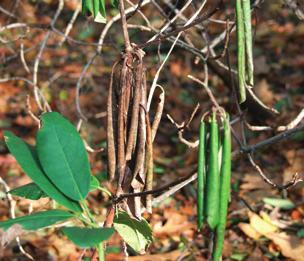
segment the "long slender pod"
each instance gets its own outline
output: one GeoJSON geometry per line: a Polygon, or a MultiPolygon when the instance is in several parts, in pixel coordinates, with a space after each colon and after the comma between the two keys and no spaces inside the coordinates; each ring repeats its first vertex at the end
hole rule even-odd
{"type": "Polygon", "coordinates": [[[116,100],[113,88],[114,72],[118,62],[116,62],[113,67],[111,75],[111,78],[109,90],[107,105],[107,145],[108,167],[108,175],[110,180],[114,180],[115,176],[116,166],[116,160],[115,139],[115,125],[114,118],[116,118],[117,114],[115,107],[116,100]]]}
{"type": "Polygon", "coordinates": [[[218,223],[219,217],[219,197],[220,181],[219,177],[218,154],[218,126],[216,118],[216,112],[213,112],[210,125],[210,132],[209,153],[208,168],[206,180],[206,212],[207,222],[210,228],[213,230],[215,229],[218,223]]]}
{"type": "Polygon", "coordinates": [[[219,222],[216,228],[216,234],[214,247],[213,254],[213,261],[219,261],[222,255],[223,246],[224,242],[225,230],[230,194],[231,167],[231,135],[229,123],[229,115],[224,120],[223,148],[222,157],[222,163],[220,179],[220,199],[219,218],[219,222]]]}
{"type": "Polygon", "coordinates": [[[200,126],[199,142],[198,159],[198,167],[197,171],[198,175],[197,184],[197,227],[199,231],[202,227],[204,220],[204,197],[205,177],[205,136],[206,132],[205,128],[205,124],[202,119],[200,126]]]}
{"type": "Polygon", "coordinates": [[[244,23],[245,40],[246,52],[246,80],[249,85],[253,87],[254,83],[254,66],[253,61],[252,40],[252,32],[251,17],[251,13],[250,0],[242,0],[242,7],[244,23]]]}
{"type": "MultiPolygon", "coordinates": [[[[148,114],[146,112],[146,161],[146,165],[145,169],[146,175],[146,188],[144,188],[148,191],[153,189],[153,152],[152,131],[148,114]]],[[[152,214],[152,194],[146,196],[146,208],[147,212],[152,214]]]]}
{"type": "Polygon", "coordinates": [[[242,6],[242,0],[236,0],[236,5],[237,35],[237,61],[238,75],[239,97],[239,102],[241,103],[245,102],[246,98],[246,87],[245,74],[246,70],[245,55],[245,38],[244,31],[245,33],[244,24],[244,20],[242,6]]]}
{"type": "Polygon", "coordinates": [[[133,90],[134,94],[133,101],[132,113],[130,127],[127,144],[126,155],[126,159],[127,161],[131,159],[134,148],[135,150],[137,136],[138,128],[139,110],[140,106],[141,92],[141,88],[143,73],[143,66],[141,57],[139,56],[140,58],[139,63],[136,68],[135,75],[135,85],[133,90]]]}

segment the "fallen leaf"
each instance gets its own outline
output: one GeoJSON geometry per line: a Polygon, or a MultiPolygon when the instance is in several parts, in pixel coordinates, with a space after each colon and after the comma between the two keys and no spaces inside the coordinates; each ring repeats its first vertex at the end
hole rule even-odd
{"type": "Polygon", "coordinates": [[[296,261],[304,261],[304,240],[302,240],[297,237],[290,235],[289,235],[284,232],[280,233],[270,233],[266,235],[266,237],[273,241],[280,249],[282,254],[286,257],[291,258],[296,261]]]}
{"type": "Polygon", "coordinates": [[[239,223],[238,226],[242,231],[245,234],[249,237],[255,240],[258,240],[262,235],[253,228],[250,224],[246,223],[239,223]]]}
{"type": "Polygon", "coordinates": [[[249,212],[250,225],[259,233],[265,236],[267,234],[277,231],[277,227],[261,218],[260,216],[252,212],[249,212]]]}

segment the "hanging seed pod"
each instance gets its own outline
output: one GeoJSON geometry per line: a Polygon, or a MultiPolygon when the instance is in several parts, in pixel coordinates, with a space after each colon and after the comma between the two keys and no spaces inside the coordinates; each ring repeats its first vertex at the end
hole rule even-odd
{"type": "Polygon", "coordinates": [[[200,125],[199,144],[198,155],[198,167],[197,174],[198,172],[197,189],[197,227],[199,231],[202,227],[204,220],[204,215],[203,211],[204,207],[204,197],[205,177],[205,136],[206,132],[205,128],[205,124],[202,119],[200,125]]]}
{"type": "Polygon", "coordinates": [[[239,102],[241,103],[245,102],[246,98],[246,72],[245,51],[245,37],[244,20],[242,6],[242,0],[236,0],[236,16],[237,24],[236,22],[237,32],[237,61],[238,75],[239,97],[239,102]]]}
{"type": "Polygon", "coordinates": [[[219,149],[218,140],[218,126],[216,118],[216,112],[213,112],[210,125],[210,131],[209,152],[208,169],[207,173],[206,182],[206,212],[207,222],[210,228],[213,230],[215,229],[218,223],[219,217],[219,197],[220,181],[219,177],[218,154],[218,147],[219,149]]]}
{"type": "Polygon", "coordinates": [[[213,254],[213,261],[218,261],[221,259],[224,241],[226,221],[227,217],[228,208],[228,204],[230,196],[230,191],[231,169],[231,133],[229,123],[229,115],[224,120],[224,129],[222,151],[222,162],[220,180],[220,194],[219,217],[219,222],[216,228],[216,233],[213,254]]]}
{"type": "Polygon", "coordinates": [[[245,42],[246,52],[246,80],[248,84],[252,87],[253,87],[254,83],[254,74],[253,76],[254,70],[253,60],[252,45],[252,34],[251,15],[250,0],[242,0],[242,7],[244,23],[245,42]]]}

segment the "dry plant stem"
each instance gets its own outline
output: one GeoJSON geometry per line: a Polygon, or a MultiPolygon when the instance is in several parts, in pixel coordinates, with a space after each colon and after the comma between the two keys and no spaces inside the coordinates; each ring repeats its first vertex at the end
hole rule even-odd
{"type": "Polygon", "coordinates": [[[185,31],[190,28],[194,27],[194,26],[199,24],[206,20],[216,13],[219,9],[220,10],[219,6],[222,1],[217,1],[220,2],[216,4],[214,9],[210,11],[195,19],[194,19],[190,22],[185,24],[184,26],[180,27],[173,31],[165,34],[160,34],[159,36],[152,40],[152,39],[147,42],[143,44],[137,45],[141,48],[147,47],[148,46],[152,44],[156,44],[160,41],[165,40],[168,38],[177,34],[185,31]]]}
{"type": "Polygon", "coordinates": [[[291,121],[288,125],[284,126],[280,126],[276,129],[279,131],[284,131],[292,129],[295,127],[303,120],[304,116],[304,109],[301,110],[301,111],[294,120],[291,121]]]}
{"type": "Polygon", "coordinates": [[[66,40],[73,27],[74,24],[81,10],[81,3],[79,2],[77,6],[69,23],[66,28],[64,35],[62,39],[59,43],[59,46],[61,46],[66,40]]]}
{"type": "MultiPolygon", "coordinates": [[[[36,57],[34,65],[33,77],[34,89],[34,95],[38,106],[40,110],[45,111],[45,110],[50,111],[51,111],[51,109],[45,98],[42,95],[39,90],[38,85],[38,74],[39,64],[44,50],[48,40],[50,36],[51,31],[48,31],[45,36],[43,40],[39,51],[36,57]],[[43,102],[43,106],[40,99],[42,98],[43,102]]],[[[53,19],[50,26],[53,27],[62,11],[64,6],[64,2],[63,0],[59,0],[58,8],[57,9],[53,19]]]]}
{"type": "Polygon", "coordinates": [[[126,159],[127,161],[131,159],[132,154],[135,148],[137,136],[138,124],[139,111],[141,95],[141,89],[143,70],[142,58],[139,54],[139,64],[137,65],[135,77],[135,85],[133,103],[132,111],[131,122],[128,138],[127,148],[126,153],[126,159]]]}
{"type": "MultiPolygon", "coordinates": [[[[146,196],[152,194],[150,195],[155,195],[160,194],[164,191],[168,190],[168,193],[170,190],[174,191],[171,195],[194,180],[197,178],[197,173],[191,173],[186,176],[181,178],[180,178],[161,187],[156,189],[143,191],[144,192],[134,193],[125,193],[113,198],[112,200],[113,204],[116,204],[120,202],[126,198],[135,197],[146,196]],[[178,187],[178,189],[175,188],[178,187]]],[[[153,199],[153,205],[156,199],[157,198],[153,199]]]]}
{"type": "Polygon", "coordinates": [[[116,154],[115,145],[114,124],[114,118],[112,117],[116,116],[113,101],[116,102],[115,96],[113,88],[114,73],[118,62],[116,62],[113,66],[111,76],[109,91],[108,95],[107,108],[107,145],[108,167],[108,174],[110,181],[114,180],[115,176],[116,166],[116,154]]]}
{"type": "Polygon", "coordinates": [[[126,53],[130,53],[132,50],[132,48],[130,42],[127,26],[126,15],[125,16],[124,0],[119,0],[119,8],[121,19],[123,33],[124,37],[125,45],[125,51],[126,53]]]}
{"type": "MultiPolygon", "coordinates": [[[[146,129],[147,137],[146,148],[147,146],[146,153],[146,172],[145,170],[146,176],[146,183],[145,181],[146,190],[152,190],[153,188],[153,153],[152,136],[152,132],[151,128],[148,114],[146,112],[146,129]]],[[[146,209],[148,213],[152,213],[152,195],[147,195],[146,200],[146,209]]]]}
{"type": "Polygon", "coordinates": [[[76,92],[75,98],[76,106],[77,111],[79,115],[83,120],[87,121],[87,119],[85,115],[83,113],[81,109],[80,102],[80,92],[82,85],[81,86],[82,81],[86,74],[90,66],[92,65],[96,58],[98,54],[97,52],[93,54],[93,55],[88,61],[84,67],[78,80],[77,83],[75,92],[76,92]]]}
{"type": "Polygon", "coordinates": [[[251,154],[248,153],[248,158],[253,167],[257,170],[259,174],[267,184],[271,185],[271,186],[280,190],[285,190],[293,186],[294,186],[300,182],[303,182],[303,179],[299,178],[297,173],[293,175],[293,176],[292,180],[286,183],[287,184],[280,185],[273,182],[266,176],[262,170],[259,165],[257,165],[253,159],[251,154]]]}

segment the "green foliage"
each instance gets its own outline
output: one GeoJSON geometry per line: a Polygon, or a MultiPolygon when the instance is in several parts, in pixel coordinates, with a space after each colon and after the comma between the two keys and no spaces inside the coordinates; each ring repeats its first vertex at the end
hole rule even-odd
{"type": "MultiPolygon", "coordinates": [[[[50,180],[43,171],[36,152],[35,148],[29,145],[19,138],[10,132],[6,131],[4,135],[6,143],[10,151],[16,159],[18,163],[22,168],[25,173],[34,181],[41,190],[51,198],[58,202],[58,203],[75,212],[82,212],[79,204],[65,196],[50,180]]],[[[59,178],[62,179],[62,176],[59,178]]]]}
{"type": "Polygon", "coordinates": [[[68,197],[76,201],[85,199],[89,190],[91,173],[88,158],[84,144],[79,134],[74,126],[57,112],[52,112],[48,113],[44,113],[41,118],[42,126],[38,132],[37,137],[37,149],[39,160],[43,169],[48,177],[55,185],[58,189],[68,197]]]}
{"type": "Polygon", "coordinates": [[[95,247],[97,247],[99,243],[109,239],[114,232],[114,228],[95,228],[75,227],[66,227],[62,229],[65,235],[76,245],[82,248],[95,247]]]}
{"type": "Polygon", "coordinates": [[[136,220],[132,218],[125,212],[119,212],[114,220],[114,227],[115,229],[129,246],[135,251],[139,253],[144,252],[146,248],[153,240],[152,235],[152,231],[149,225],[145,219],[140,220],[136,220]]]}
{"type": "MultiPolygon", "coordinates": [[[[48,197],[48,195],[42,190],[33,182],[22,186],[18,187],[9,191],[8,193],[12,194],[12,195],[21,197],[33,200],[37,200],[41,198],[48,197]]],[[[99,188],[99,183],[98,179],[94,176],[91,176],[90,183],[90,191],[93,191],[99,188]]]]}
{"type": "Polygon", "coordinates": [[[38,212],[31,215],[19,217],[14,219],[12,219],[5,221],[0,222],[0,228],[2,228],[6,230],[10,227],[15,224],[19,224],[20,225],[26,230],[35,230],[52,225],[60,221],[64,221],[65,220],[74,217],[72,216],[74,215],[69,212],[61,210],[50,210],[48,211],[38,212]]]}
{"type": "Polygon", "coordinates": [[[47,197],[47,193],[46,195],[43,190],[42,190],[33,182],[20,187],[19,187],[9,191],[10,194],[17,196],[22,197],[33,200],[37,200],[41,198],[47,197]]]}
{"type": "Polygon", "coordinates": [[[42,115],[41,119],[42,123],[42,127],[38,132],[36,140],[36,148],[27,144],[21,139],[9,132],[4,133],[6,143],[10,151],[14,156],[24,171],[34,182],[14,189],[9,192],[14,195],[31,199],[36,200],[42,197],[49,197],[55,200],[60,204],[73,211],[75,214],[62,210],[52,210],[34,213],[34,214],[0,222],[0,228],[6,230],[14,224],[19,224],[26,230],[35,230],[52,225],[58,222],[72,218],[82,223],[86,227],[69,227],[63,228],[64,234],[73,242],[80,247],[93,247],[97,248],[101,260],[103,260],[104,250],[102,242],[108,239],[114,233],[114,229],[118,232],[131,248],[138,252],[143,252],[146,248],[148,244],[152,242],[152,231],[148,224],[144,219],[140,221],[131,218],[127,213],[119,212],[114,221],[114,228],[100,228],[96,222],[87,205],[85,199],[89,191],[98,189],[110,195],[110,193],[104,188],[100,187],[100,182],[96,177],[91,175],[89,163],[84,144],[75,127],[58,113],[54,112],[50,112],[42,115]]]}

